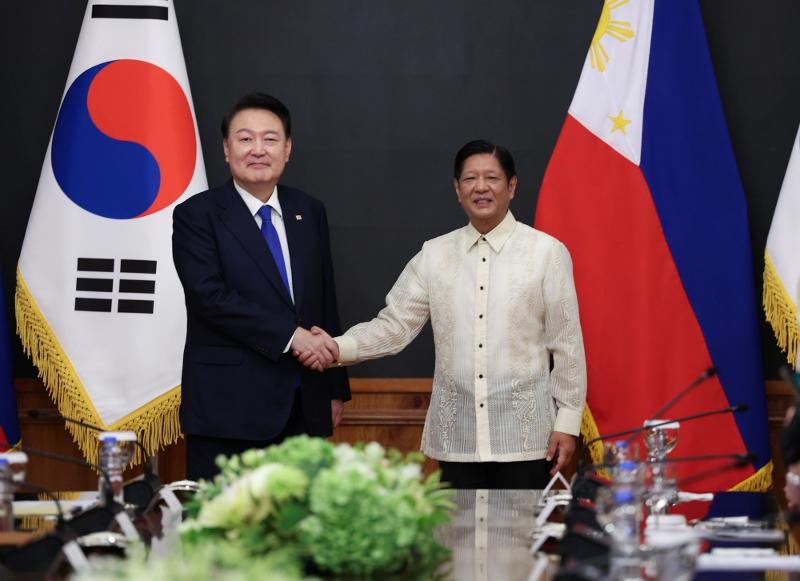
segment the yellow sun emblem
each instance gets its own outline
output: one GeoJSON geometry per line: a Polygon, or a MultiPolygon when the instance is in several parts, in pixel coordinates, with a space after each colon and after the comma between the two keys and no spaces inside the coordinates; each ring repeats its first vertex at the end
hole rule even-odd
{"type": "Polygon", "coordinates": [[[635,36],[631,24],[627,21],[615,20],[611,18],[612,11],[628,3],[630,0],[605,0],[596,31],[592,39],[589,53],[591,66],[601,72],[605,71],[609,57],[602,44],[601,41],[604,36],[609,36],[621,42],[624,42],[635,36]]]}

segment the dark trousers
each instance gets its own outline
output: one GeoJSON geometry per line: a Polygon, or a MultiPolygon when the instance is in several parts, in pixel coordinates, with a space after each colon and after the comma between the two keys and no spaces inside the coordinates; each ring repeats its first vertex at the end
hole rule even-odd
{"type": "Polygon", "coordinates": [[[509,462],[450,462],[440,461],[439,465],[441,469],[441,481],[450,483],[454,488],[463,489],[543,489],[548,483],[551,477],[549,473],[552,464],[546,460],[540,460],[509,462]]]}
{"type": "Polygon", "coordinates": [[[215,460],[218,455],[231,456],[253,448],[264,448],[271,445],[281,443],[285,438],[306,433],[307,429],[303,413],[299,388],[294,400],[292,409],[286,425],[277,437],[267,440],[244,440],[213,437],[191,434],[186,434],[186,477],[191,480],[212,479],[220,472],[215,460]]]}

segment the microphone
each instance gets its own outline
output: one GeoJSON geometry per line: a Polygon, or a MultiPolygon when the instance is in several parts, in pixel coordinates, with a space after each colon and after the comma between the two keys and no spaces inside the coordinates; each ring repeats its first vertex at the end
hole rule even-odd
{"type": "MultiPolygon", "coordinates": [[[[714,460],[731,460],[741,465],[745,465],[751,463],[757,459],[757,454],[750,452],[745,453],[725,453],[694,455],[688,456],[667,458],[660,460],[648,459],[631,462],[637,465],[658,464],[665,464],[714,460]]],[[[600,463],[587,465],[584,469],[587,473],[598,469],[614,467],[617,464],[613,462],[600,463]]]]}
{"type": "Polygon", "coordinates": [[[69,527],[78,536],[83,536],[95,532],[108,531],[116,521],[127,538],[133,538],[138,537],[138,533],[134,528],[123,506],[115,501],[113,490],[108,473],[101,466],[76,458],[64,455],[32,448],[25,446],[20,446],[21,450],[32,456],[37,456],[71,464],[93,468],[101,474],[104,484],[101,504],[85,510],[73,516],[68,522],[69,527]]]}
{"type": "Polygon", "coordinates": [[[64,517],[64,512],[60,501],[56,495],[50,490],[46,488],[26,481],[16,482],[10,479],[6,479],[18,488],[23,488],[34,492],[46,494],[48,498],[54,502],[57,510],[57,516],[56,531],[61,532],[65,532],[69,528],[64,517]]]}
{"type": "Polygon", "coordinates": [[[76,458],[56,453],[41,450],[21,445],[20,450],[30,455],[46,458],[76,465],[93,468],[100,473],[104,481],[105,485],[103,493],[103,504],[109,507],[117,506],[121,508],[119,504],[114,501],[113,488],[108,473],[100,465],[76,458]]]}
{"type": "Polygon", "coordinates": [[[692,390],[709,379],[717,375],[719,370],[716,367],[712,366],[703,371],[701,374],[669,400],[653,414],[652,419],[658,419],[665,413],[670,410],[673,406],[692,390]]]}
{"type": "MultiPolygon", "coordinates": [[[[684,388],[669,400],[650,417],[645,423],[659,419],[687,394],[695,388],[709,379],[715,376],[718,372],[717,368],[712,366],[705,370],[684,388]]],[[[636,434],[628,436],[627,441],[630,443],[636,434]]]]}
{"type": "Polygon", "coordinates": [[[730,459],[739,464],[744,465],[754,462],[758,457],[756,453],[750,452],[745,453],[717,454],[708,454],[669,458],[662,460],[645,460],[645,463],[672,463],[683,462],[730,459]]]}
{"type": "Polygon", "coordinates": [[[601,435],[587,442],[586,446],[587,448],[593,444],[603,440],[625,436],[634,435],[652,429],[660,427],[676,422],[686,422],[710,416],[731,413],[745,412],[749,407],[745,404],[739,404],[714,410],[702,412],[659,422],[652,424],[601,435]]]}
{"type": "MultiPolygon", "coordinates": [[[[152,458],[144,446],[137,439],[132,441],[141,452],[144,459],[142,480],[135,480],[124,485],[123,489],[124,501],[137,507],[137,514],[144,512],[155,497],[158,490],[162,488],[163,484],[154,472],[152,464],[152,458]]],[[[78,419],[65,416],[56,412],[44,412],[35,409],[28,411],[28,416],[32,418],[59,417],[66,422],[75,424],[99,433],[106,431],[102,428],[78,419]]]]}
{"type": "MultiPolygon", "coordinates": [[[[36,409],[28,410],[28,417],[33,419],[54,417],[63,419],[67,423],[71,423],[99,433],[107,430],[84,421],[80,419],[69,417],[54,411],[52,412],[45,412],[36,409]]],[[[133,441],[142,454],[144,461],[143,467],[144,469],[144,479],[155,489],[160,488],[162,484],[159,479],[154,473],[151,456],[145,447],[137,439],[133,441]]]]}
{"type": "Polygon", "coordinates": [[[757,454],[749,453],[740,455],[740,457],[731,462],[720,467],[716,467],[690,476],[677,482],[677,487],[682,488],[685,486],[734,469],[742,468],[750,464],[757,458],[757,454]]]}

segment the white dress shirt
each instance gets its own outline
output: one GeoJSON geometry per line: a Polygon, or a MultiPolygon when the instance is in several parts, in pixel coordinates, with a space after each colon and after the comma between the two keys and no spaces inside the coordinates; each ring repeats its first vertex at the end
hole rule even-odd
{"type": "MultiPolygon", "coordinates": [[[[289,291],[292,301],[294,301],[292,271],[287,238],[278,195],[277,184],[275,187],[266,204],[243,188],[233,179],[234,187],[241,197],[254,219],[260,231],[262,223],[262,218],[258,213],[262,206],[266,205],[271,207],[271,221],[277,233],[279,239],[289,285],[289,291]]],[[[294,339],[295,334],[293,333],[282,353],[287,353],[294,339]]]]}
{"type": "Polygon", "coordinates": [[[235,188],[248,208],[260,230],[262,223],[262,219],[258,212],[262,206],[266,205],[271,207],[271,221],[277,233],[279,239],[289,285],[289,292],[293,302],[294,300],[291,262],[288,247],[288,243],[280,203],[278,196],[278,191],[276,185],[266,204],[243,188],[234,180],[233,182],[235,188]]]}
{"type": "Polygon", "coordinates": [[[339,363],[348,364],[395,354],[413,340],[430,317],[433,329],[436,355],[432,394],[422,437],[422,451],[432,459],[459,462],[538,460],[545,457],[551,431],[579,434],[586,394],[585,358],[570,256],[565,246],[556,239],[519,222],[508,212],[502,223],[483,236],[471,224],[425,243],[419,253],[410,261],[387,296],[386,305],[374,320],[356,325],[336,340],[340,349],[339,363]],[[555,368],[549,370],[551,353],[555,368]]]}

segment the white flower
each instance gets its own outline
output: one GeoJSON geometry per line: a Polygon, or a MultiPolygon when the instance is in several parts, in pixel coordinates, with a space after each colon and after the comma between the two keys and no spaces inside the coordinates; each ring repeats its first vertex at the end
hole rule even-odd
{"type": "Polygon", "coordinates": [[[340,444],[335,447],[333,452],[336,465],[337,464],[348,465],[363,461],[361,455],[353,448],[348,444],[340,444]]]}
{"type": "Polygon", "coordinates": [[[413,481],[417,481],[421,480],[422,476],[421,466],[418,464],[407,464],[400,467],[397,471],[398,480],[403,483],[413,481]]]}
{"type": "Polygon", "coordinates": [[[285,486],[287,480],[296,482],[296,495],[302,495],[307,485],[307,479],[298,469],[277,464],[264,464],[236,480],[219,495],[203,505],[197,519],[201,527],[214,528],[231,528],[241,524],[259,522],[268,516],[274,508],[272,494],[270,487],[271,481],[278,479],[285,486]]]}
{"type": "Polygon", "coordinates": [[[364,449],[364,454],[367,460],[374,465],[380,464],[385,458],[385,451],[383,447],[377,442],[373,441],[366,445],[364,449]]]}

